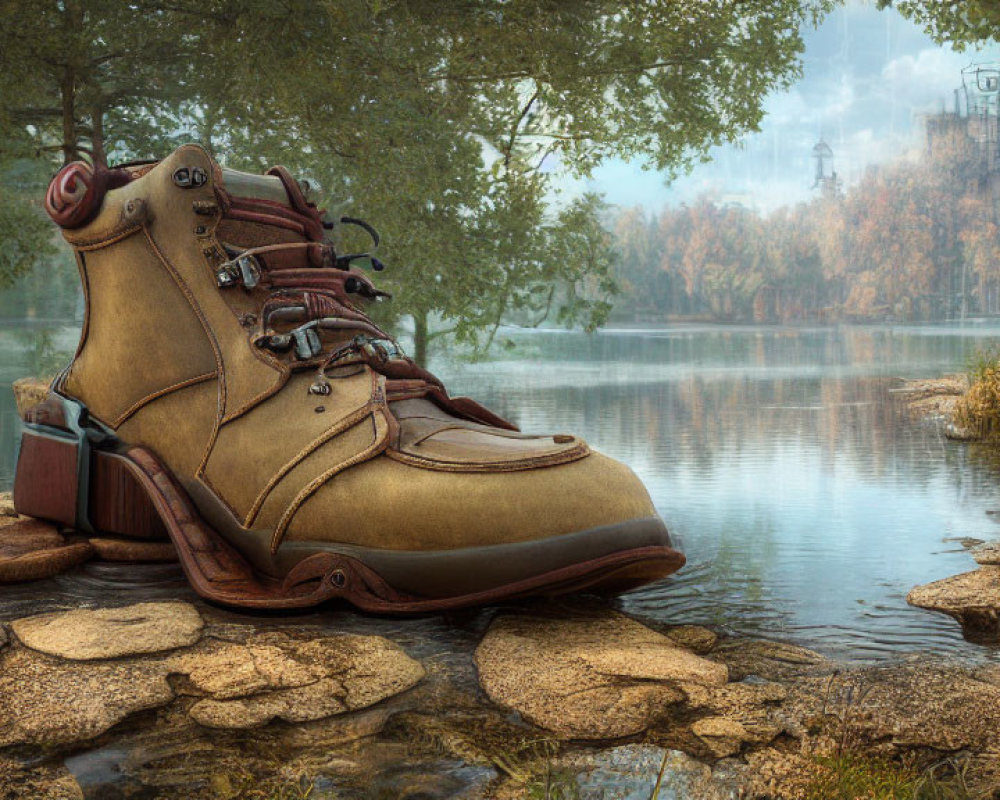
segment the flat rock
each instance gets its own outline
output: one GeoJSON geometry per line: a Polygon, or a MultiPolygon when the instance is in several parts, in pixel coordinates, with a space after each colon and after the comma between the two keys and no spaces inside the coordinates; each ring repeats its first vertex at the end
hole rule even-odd
{"type": "Polygon", "coordinates": [[[761,744],[768,743],[783,732],[799,738],[804,734],[804,727],[786,716],[781,705],[789,695],[788,687],[779,683],[757,682],[750,683],[732,682],[723,687],[697,694],[690,686],[688,690],[688,706],[709,712],[716,718],[726,719],[738,722],[743,730],[739,735],[743,741],[761,744]]]}
{"type": "Polygon", "coordinates": [[[101,734],[134,712],[159,707],[173,700],[174,694],[167,680],[167,671],[161,664],[125,661],[80,664],[76,662],[58,661],[25,649],[6,650],[0,660],[0,747],[21,743],[58,744],[87,740],[101,734]]]}
{"type": "Polygon", "coordinates": [[[681,685],[723,686],[728,678],[725,666],[707,660],[677,646],[672,640],[619,613],[605,611],[566,618],[507,616],[496,618],[474,654],[482,687],[494,702],[515,710],[532,722],[566,738],[614,738],[639,733],[664,716],[670,707],[686,698],[681,685]]]}
{"type": "Polygon", "coordinates": [[[0,584],[41,579],[67,571],[92,557],[94,549],[85,541],[68,541],[52,524],[38,520],[0,514],[0,584]]]}
{"type": "Polygon", "coordinates": [[[691,725],[691,731],[707,746],[714,756],[720,758],[730,756],[738,753],[745,742],[753,741],[755,739],[739,721],[726,717],[715,716],[703,718],[696,721],[691,725]]]}
{"type": "Polygon", "coordinates": [[[395,644],[381,637],[348,635],[301,641],[278,634],[268,634],[251,639],[246,645],[226,646],[203,653],[184,654],[171,659],[171,669],[187,674],[193,686],[211,695],[191,706],[190,716],[201,725],[214,728],[241,729],[257,727],[276,719],[292,722],[309,722],[368,707],[412,687],[424,677],[423,667],[395,644]]]}
{"type": "Polygon", "coordinates": [[[966,636],[975,639],[992,639],[1000,636],[1000,568],[985,566],[979,569],[916,587],[907,596],[907,602],[915,606],[948,614],[958,620],[966,636]]]}
{"type": "Polygon", "coordinates": [[[50,613],[16,620],[10,624],[13,632],[24,645],[39,651],[71,660],[92,660],[165,651],[194,644],[200,638],[204,622],[193,605],[181,602],[151,602],[117,608],[83,609],[50,613]]]}
{"type": "Polygon", "coordinates": [[[972,554],[975,561],[982,566],[1000,566],[1000,542],[996,541],[991,541],[972,548],[972,554]]]}
{"type": "Polygon", "coordinates": [[[134,540],[98,537],[90,537],[88,541],[97,558],[107,561],[124,562],[173,562],[178,560],[176,549],[171,542],[165,542],[134,540]]]}
{"type": "Polygon", "coordinates": [[[51,379],[47,379],[32,377],[26,377],[13,381],[12,387],[19,416],[23,419],[28,409],[45,400],[47,396],[51,379]]]}

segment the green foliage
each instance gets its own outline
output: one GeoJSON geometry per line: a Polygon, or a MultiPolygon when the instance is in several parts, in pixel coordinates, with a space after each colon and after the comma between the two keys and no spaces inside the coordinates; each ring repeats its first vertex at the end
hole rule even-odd
{"type": "Polygon", "coordinates": [[[929,35],[939,42],[952,44],[959,51],[964,50],[967,46],[997,41],[1000,33],[1000,8],[994,0],[964,0],[948,2],[937,0],[878,0],[878,8],[894,7],[904,16],[923,26],[929,35]]]}
{"type": "Polygon", "coordinates": [[[867,757],[851,754],[838,756],[817,758],[819,769],[805,792],[803,800],[900,800],[914,800],[914,792],[919,776],[914,770],[899,766],[888,759],[867,757]]]}
{"type": "Polygon", "coordinates": [[[545,320],[592,329],[607,317],[614,288],[610,242],[599,227],[600,201],[590,196],[560,206],[552,190],[557,175],[585,176],[609,156],[640,158],[671,176],[704,159],[711,147],[758,128],[766,95],[798,76],[802,26],[817,22],[833,0],[741,0],[623,4],[610,0],[552,3],[535,0],[463,0],[454,3],[348,0],[266,2],[262,0],[136,0],[0,0],[0,153],[46,158],[47,171],[82,155],[98,161],[162,155],[183,139],[199,139],[229,166],[256,170],[278,161],[316,181],[329,208],[373,220],[383,231],[398,313],[412,317],[417,357],[424,360],[433,337],[449,333],[478,351],[490,345],[501,321],[538,325],[545,320]]]}
{"type": "Polygon", "coordinates": [[[1000,343],[979,347],[967,358],[965,369],[971,385],[985,378],[991,372],[995,370],[1000,362],[1000,343]]]}
{"type": "Polygon", "coordinates": [[[57,251],[52,242],[53,231],[50,223],[40,206],[40,201],[48,176],[41,178],[37,163],[20,159],[4,159],[0,157],[0,242],[0,288],[10,287],[18,278],[27,274],[39,263],[57,251]]]}
{"type": "Polygon", "coordinates": [[[879,756],[866,756],[855,753],[849,753],[833,757],[820,757],[815,760],[818,768],[804,793],[803,800],[975,800],[982,797],[970,788],[967,781],[968,762],[949,759],[922,770],[879,756]]]}

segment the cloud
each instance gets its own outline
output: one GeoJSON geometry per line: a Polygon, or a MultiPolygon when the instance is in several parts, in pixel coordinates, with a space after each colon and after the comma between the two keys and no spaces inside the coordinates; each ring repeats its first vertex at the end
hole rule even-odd
{"type": "Polygon", "coordinates": [[[942,100],[951,106],[954,90],[961,85],[961,70],[970,63],[969,55],[957,53],[947,48],[925,48],[917,53],[904,55],[891,60],[883,68],[881,74],[882,82],[876,90],[876,95],[893,100],[895,104],[908,106],[915,110],[933,110],[940,107],[942,100]]]}

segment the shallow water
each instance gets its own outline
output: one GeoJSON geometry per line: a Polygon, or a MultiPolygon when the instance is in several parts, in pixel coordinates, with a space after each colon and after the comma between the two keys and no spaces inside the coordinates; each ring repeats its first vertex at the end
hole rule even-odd
{"type": "MultiPolygon", "coordinates": [[[[975,567],[970,555],[951,537],[1000,537],[1000,471],[968,446],[948,442],[933,425],[911,423],[889,393],[894,377],[934,376],[961,369],[971,354],[1000,336],[999,326],[970,326],[775,328],[700,326],[605,330],[593,336],[567,332],[505,331],[514,346],[488,362],[470,363],[439,359],[431,365],[455,393],[471,393],[527,430],[581,433],[593,447],[631,464],[643,480],[689,564],[673,578],[624,597],[623,608],[662,623],[704,623],[731,631],[789,639],[845,660],[875,660],[915,650],[994,658],[995,650],[965,642],[951,619],[908,607],[903,597],[912,586],[975,567]]],[[[53,606],[100,600],[110,590],[131,600],[188,595],[176,566],[131,568],[92,564],[51,581],[5,588],[0,595],[0,618],[7,619],[53,606]]],[[[7,323],[0,332],[0,382],[41,370],[75,342],[75,323],[7,323]]],[[[451,628],[456,620],[376,621],[334,610],[308,615],[311,624],[327,614],[338,628],[374,629],[398,639],[467,637],[451,628]]],[[[10,488],[18,432],[12,397],[0,394],[0,489],[10,488]]]]}
{"type": "Polygon", "coordinates": [[[906,606],[905,595],[913,586],[976,567],[970,555],[951,537],[1000,537],[1000,472],[967,446],[947,441],[936,427],[911,423],[889,392],[896,376],[925,377],[961,370],[972,354],[1000,336],[1000,327],[970,326],[771,328],[711,326],[605,330],[596,335],[539,332],[515,334],[516,354],[486,363],[440,369],[455,390],[472,392],[528,430],[581,432],[593,446],[633,466],[645,483],[688,563],[675,578],[631,594],[622,601],[626,609],[661,621],[712,624],[739,633],[776,634],[846,660],[874,660],[912,650],[991,655],[991,649],[965,643],[952,619],[906,606]]]}

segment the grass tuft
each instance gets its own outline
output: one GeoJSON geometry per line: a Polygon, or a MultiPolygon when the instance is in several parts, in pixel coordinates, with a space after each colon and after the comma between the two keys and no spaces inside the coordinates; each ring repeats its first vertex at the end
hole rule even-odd
{"type": "Polygon", "coordinates": [[[977,350],[966,365],[971,388],[956,403],[954,418],[957,426],[984,441],[1000,442],[1000,345],[990,348],[977,350]]]}
{"type": "Polygon", "coordinates": [[[923,770],[885,757],[849,753],[836,756],[819,756],[814,759],[818,767],[803,796],[803,800],[980,800],[983,796],[971,790],[966,779],[969,760],[946,759],[923,770]]]}

